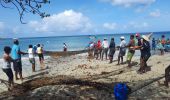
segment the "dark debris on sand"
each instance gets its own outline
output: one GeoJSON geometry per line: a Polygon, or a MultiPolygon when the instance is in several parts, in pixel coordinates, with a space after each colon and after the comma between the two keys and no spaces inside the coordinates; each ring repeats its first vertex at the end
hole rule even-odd
{"type": "Polygon", "coordinates": [[[72,78],[74,77],[62,76],[59,76],[55,77],[48,77],[38,78],[25,82],[24,83],[20,85],[16,85],[12,91],[10,92],[4,92],[0,94],[0,99],[5,99],[3,100],[11,99],[24,100],[22,99],[28,100],[26,99],[37,100],[50,100],[56,98],[54,99],[64,100],[73,99],[91,100],[95,100],[101,98],[99,99],[108,100],[113,99],[113,88],[116,83],[107,83],[91,82],[87,80],[83,80],[72,78]],[[35,92],[38,88],[39,92],[35,92]],[[62,86],[62,90],[61,88],[62,86]]]}

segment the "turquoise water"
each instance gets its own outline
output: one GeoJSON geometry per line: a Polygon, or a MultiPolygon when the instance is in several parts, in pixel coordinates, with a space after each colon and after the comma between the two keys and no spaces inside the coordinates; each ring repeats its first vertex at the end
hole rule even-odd
{"type": "MultiPolygon", "coordinates": [[[[91,37],[87,35],[88,36],[66,36],[60,37],[62,36],[58,37],[47,37],[39,38],[41,37],[33,38],[21,38],[19,39],[20,43],[21,50],[26,52],[28,48],[29,43],[30,44],[35,45],[39,43],[44,45],[44,49],[50,51],[62,51],[63,49],[63,43],[66,43],[68,47],[68,50],[81,50],[85,48],[92,39],[88,37],[91,37]]],[[[95,35],[95,36],[97,39],[98,41],[98,39],[103,40],[105,38],[107,38],[110,42],[110,40],[113,36],[115,39],[116,45],[119,45],[120,41],[120,37],[123,35],[128,43],[130,34],[111,34],[109,35],[95,35]]],[[[3,51],[3,47],[6,46],[11,46],[12,48],[13,40],[11,39],[0,39],[0,57],[2,57],[3,51]]],[[[161,38],[161,34],[162,36],[163,34],[167,37],[165,38],[170,38],[170,32],[156,32],[158,33],[154,33],[153,36],[154,37],[157,39],[157,38],[161,38]]]]}

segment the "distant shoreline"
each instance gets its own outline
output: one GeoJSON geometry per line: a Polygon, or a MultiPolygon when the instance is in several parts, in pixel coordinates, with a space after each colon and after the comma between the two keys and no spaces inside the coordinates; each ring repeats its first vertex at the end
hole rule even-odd
{"type": "MultiPolygon", "coordinates": [[[[107,35],[105,36],[110,35],[118,35],[131,34],[139,33],[143,34],[152,33],[150,32],[131,32],[133,33],[129,32],[127,33],[120,33],[106,34],[92,34],[78,35],[73,35],[63,36],[65,35],[61,36],[51,36],[37,37],[18,37],[16,38],[23,39],[27,39],[40,38],[44,38],[57,37],[75,37],[88,36],[95,36],[96,35],[100,36],[107,35]]],[[[156,32],[151,32],[155,34],[163,33],[166,32],[164,33],[170,32],[170,31],[160,31],[156,32]]],[[[3,39],[14,39],[12,38],[0,38],[0,40],[3,39]]]]}

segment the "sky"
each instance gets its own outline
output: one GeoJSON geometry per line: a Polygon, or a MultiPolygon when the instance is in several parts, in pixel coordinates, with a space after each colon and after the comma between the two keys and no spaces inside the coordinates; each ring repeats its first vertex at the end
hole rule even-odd
{"type": "Polygon", "coordinates": [[[170,4],[170,0],[51,0],[51,3],[43,6],[41,10],[46,12],[52,16],[42,19],[40,16],[29,13],[25,14],[23,21],[28,24],[21,24],[19,20],[19,16],[17,11],[13,6],[11,10],[0,6],[0,38],[29,37],[35,37],[58,36],[62,36],[81,35],[104,34],[113,34],[126,33],[147,32],[166,31],[170,31],[170,21],[169,23],[170,15],[170,10],[169,6],[170,4]]]}

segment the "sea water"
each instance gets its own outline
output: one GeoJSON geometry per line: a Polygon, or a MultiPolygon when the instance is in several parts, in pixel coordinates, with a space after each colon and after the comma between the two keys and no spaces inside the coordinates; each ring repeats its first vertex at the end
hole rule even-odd
{"type": "MultiPolygon", "coordinates": [[[[77,50],[81,50],[85,49],[90,41],[99,40],[103,41],[104,38],[106,38],[110,41],[113,36],[114,36],[116,45],[119,45],[120,41],[120,37],[123,36],[124,36],[126,41],[128,42],[131,34],[128,33],[124,34],[117,34],[99,35],[92,35],[74,36],[61,36],[49,37],[45,37],[27,38],[19,38],[20,46],[21,50],[27,53],[28,45],[33,44],[31,45],[43,44],[45,50],[48,51],[62,51],[63,49],[63,43],[66,43],[68,47],[68,50],[71,51],[77,50]]],[[[13,39],[0,39],[0,58],[2,58],[3,50],[4,46],[8,46],[12,47],[13,43],[13,39]]],[[[156,39],[161,39],[161,36],[164,35],[165,35],[166,38],[170,38],[170,32],[156,32],[155,34],[154,32],[152,37],[154,37],[156,39]]],[[[145,33],[144,33],[142,34],[147,34],[145,33]]]]}

